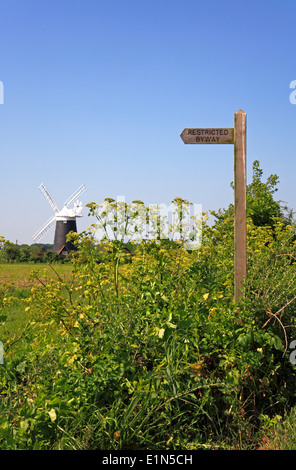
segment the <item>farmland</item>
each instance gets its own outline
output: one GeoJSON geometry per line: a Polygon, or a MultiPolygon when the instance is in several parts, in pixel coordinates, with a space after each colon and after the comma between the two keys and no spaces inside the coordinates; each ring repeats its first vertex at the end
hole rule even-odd
{"type": "MultiPolygon", "coordinates": [[[[34,263],[30,264],[24,263],[14,264],[4,263],[0,265],[0,300],[2,304],[3,310],[2,322],[0,324],[0,340],[3,342],[14,343],[22,334],[30,318],[29,312],[26,308],[25,302],[29,297],[31,293],[31,289],[37,286],[41,283],[46,283],[56,277],[57,273],[65,279],[70,278],[72,269],[71,265],[64,265],[62,264],[53,266],[47,265],[36,266],[34,263]]],[[[15,348],[20,345],[18,340],[15,348]]]]}
{"type": "MultiPolygon", "coordinates": [[[[289,359],[289,344],[295,337],[296,264],[295,227],[293,221],[283,213],[272,197],[277,178],[271,177],[263,184],[258,166],[254,165],[254,179],[248,189],[247,249],[248,261],[248,274],[240,302],[234,303],[233,268],[233,206],[214,214],[215,224],[208,226],[206,213],[203,219],[203,240],[199,250],[191,251],[184,248],[184,241],[157,238],[126,243],[121,240],[117,230],[112,239],[95,240],[92,231],[72,235],[78,249],[70,264],[37,265],[1,264],[1,340],[4,346],[5,362],[0,367],[1,412],[0,417],[0,449],[69,449],[80,450],[103,449],[182,449],[186,450],[223,449],[295,448],[293,420],[295,413],[295,367],[289,359]]],[[[104,207],[103,228],[109,214],[118,214],[118,203],[109,198],[104,207]]],[[[94,217],[97,213],[98,205],[92,203],[87,206],[94,217]]],[[[176,198],[174,202],[181,211],[184,200],[176,198]]]]}
{"type": "MultiPolygon", "coordinates": [[[[15,288],[29,288],[38,283],[37,279],[32,277],[33,272],[37,274],[40,279],[46,282],[48,279],[52,279],[56,276],[52,268],[48,265],[37,265],[33,263],[12,263],[14,264],[6,263],[0,263],[0,281],[1,285],[6,284],[15,288]]],[[[66,277],[71,275],[72,266],[65,264],[55,264],[55,268],[60,275],[66,277]]]]}

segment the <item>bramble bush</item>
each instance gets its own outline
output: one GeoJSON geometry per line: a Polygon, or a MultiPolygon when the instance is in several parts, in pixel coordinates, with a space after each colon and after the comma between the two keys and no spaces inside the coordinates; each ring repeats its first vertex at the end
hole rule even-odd
{"type": "MultiPolygon", "coordinates": [[[[295,405],[295,369],[289,359],[288,346],[294,335],[295,267],[295,228],[292,221],[273,211],[267,225],[258,225],[258,210],[254,211],[250,201],[247,225],[248,238],[248,277],[244,284],[244,294],[237,304],[233,299],[233,213],[231,209],[214,213],[215,223],[208,226],[205,213],[202,222],[202,243],[200,249],[191,251],[184,248],[185,237],[162,239],[161,234],[161,218],[157,219],[153,239],[135,239],[139,235],[138,208],[125,206],[125,226],[118,222],[122,214],[122,204],[107,198],[103,207],[94,203],[88,205],[90,213],[99,222],[80,234],[71,234],[78,249],[73,258],[73,278],[65,280],[56,273],[56,279],[32,288],[30,298],[23,298],[24,306],[30,313],[30,320],[25,333],[26,345],[21,355],[8,354],[5,367],[0,370],[0,392],[2,398],[0,420],[0,444],[3,449],[150,449],[256,448],[256,434],[267,420],[284,413],[295,405]],[[98,228],[104,230],[105,236],[98,242],[94,233],[98,228]]],[[[276,177],[263,186],[259,166],[254,164],[253,197],[258,208],[255,189],[260,188],[260,197],[267,198],[274,192],[276,177]]],[[[189,202],[177,197],[174,202],[179,223],[189,202]]],[[[137,200],[143,216],[148,213],[146,207],[137,200]]],[[[194,220],[198,232],[200,221],[194,220]]]]}

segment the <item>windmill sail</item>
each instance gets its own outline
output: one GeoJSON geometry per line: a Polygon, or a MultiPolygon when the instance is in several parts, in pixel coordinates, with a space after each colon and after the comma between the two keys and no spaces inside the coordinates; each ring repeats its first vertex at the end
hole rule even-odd
{"type": "Polygon", "coordinates": [[[53,200],[48,191],[44,185],[43,182],[39,187],[40,190],[51,206],[53,210],[57,211],[58,213],[59,209],[56,204],[53,200]]]}
{"type": "Polygon", "coordinates": [[[43,225],[41,229],[37,231],[33,237],[34,241],[38,241],[49,229],[55,221],[57,217],[53,216],[43,225]]]}
{"type": "Polygon", "coordinates": [[[70,196],[64,204],[64,205],[68,207],[84,190],[85,189],[85,185],[83,184],[70,196]]]}

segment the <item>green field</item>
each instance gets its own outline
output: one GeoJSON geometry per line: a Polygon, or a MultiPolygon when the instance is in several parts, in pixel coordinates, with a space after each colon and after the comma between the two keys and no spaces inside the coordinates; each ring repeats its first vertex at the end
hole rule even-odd
{"type": "Polygon", "coordinates": [[[72,264],[57,264],[53,265],[54,271],[49,265],[41,264],[37,265],[33,263],[29,264],[25,263],[0,263],[0,285],[6,284],[18,288],[25,287],[23,288],[28,288],[36,284],[36,279],[33,279],[31,276],[33,272],[38,273],[40,280],[46,280],[49,278],[55,278],[56,274],[54,270],[61,276],[70,276],[72,269],[72,264]]]}
{"type": "Polygon", "coordinates": [[[4,343],[8,341],[10,345],[10,355],[15,351],[19,351],[22,344],[22,339],[26,326],[30,319],[30,312],[26,310],[27,304],[27,300],[30,296],[32,287],[36,287],[51,280],[57,279],[59,275],[64,280],[71,278],[72,264],[56,264],[53,266],[42,264],[41,265],[22,263],[2,263],[0,266],[0,302],[6,307],[2,309],[0,316],[0,340],[4,343]]]}

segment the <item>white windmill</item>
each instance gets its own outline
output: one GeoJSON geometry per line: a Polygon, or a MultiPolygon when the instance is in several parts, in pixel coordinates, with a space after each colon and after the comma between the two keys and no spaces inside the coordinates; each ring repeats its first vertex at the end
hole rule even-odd
{"type": "Polygon", "coordinates": [[[39,187],[39,188],[56,214],[50,218],[35,234],[33,238],[36,243],[48,230],[56,222],[53,251],[56,253],[66,255],[71,250],[75,249],[74,245],[66,240],[67,234],[71,231],[77,232],[76,217],[82,217],[82,203],[77,200],[74,204],[73,208],[68,207],[84,190],[86,185],[82,185],[67,199],[61,211],[59,209],[43,183],[39,187]]]}

